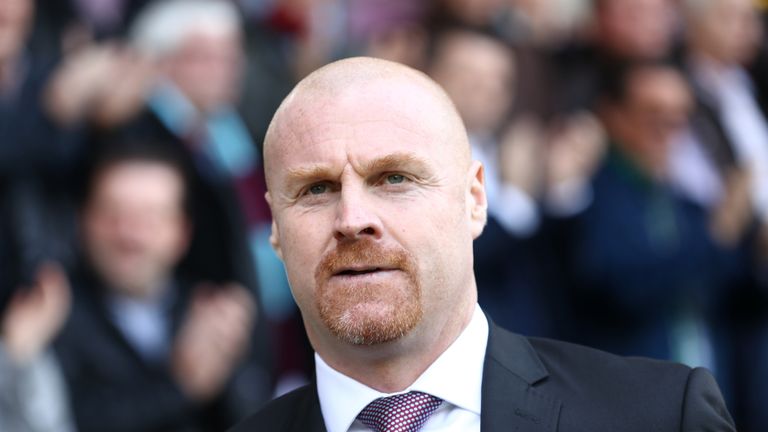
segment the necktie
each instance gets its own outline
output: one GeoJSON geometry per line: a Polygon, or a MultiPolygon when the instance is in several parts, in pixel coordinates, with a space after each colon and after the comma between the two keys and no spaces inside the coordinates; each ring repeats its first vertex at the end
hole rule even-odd
{"type": "Polygon", "coordinates": [[[412,391],[407,393],[376,399],[364,408],[357,417],[361,422],[376,432],[418,432],[427,419],[442,403],[441,399],[422,392],[412,391]]]}

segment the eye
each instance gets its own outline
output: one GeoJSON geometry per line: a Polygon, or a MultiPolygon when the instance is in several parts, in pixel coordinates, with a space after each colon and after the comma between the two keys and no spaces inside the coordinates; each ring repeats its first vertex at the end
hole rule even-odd
{"type": "Polygon", "coordinates": [[[402,183],[406,181],[406,177],[404,175],[400,174],[388,174],[385,179],[388,184],[398,184],[402,183]]]}
{"type": "Polygon", "coordinates": [[[312,185],[307,189],[307,193],[311,195],[319,195],[324,193],[328,191],[329,187],[326,183],[318,183],[312,185]]]}

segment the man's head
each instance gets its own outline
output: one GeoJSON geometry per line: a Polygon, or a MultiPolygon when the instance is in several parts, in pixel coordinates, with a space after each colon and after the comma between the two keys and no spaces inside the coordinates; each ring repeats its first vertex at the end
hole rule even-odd
{"type": "Polygon", "coordinates": [[[514,96],[515,60],[511,50],[505,43],[488,34],[466,29],[456,29],[439,33],[435,38],[432,58],[428,72],[446,91],[454,102],[466,125],[470,132],[495,133],[510,110],[514,96]]]}
{"type": "Polygon", "coordinates": [[[129,296],[140,298],[150,296],[166,282],[187,249],[190,229],[186,209],[186,179],[184,166],[172,152],[161,147],[145,144],[118,144],[113,148],[107,149],[97,157],[94,163],[82,212],[82,233],[85,252],[93,269],[109,288],[129,296]]]}
{"type": "Polygon", "coordinates": [[[632,64],[627,64],[616,69],[613,74],[606,79],[602,102],[602,116],[609,134],[624,151],[652,174],[659,174],[666,166],[669,146],[675,136],[686,125],[692,104],[690,90],[681,72],[674,66],[661,62],[643,62],[632,64]]]}
{"type": "Polygon", "coordinates": [[[685,0],[689,44],[694,52],[726,65],[736,65],[746,63],[754,57],[760,44],[762,27],[758,11],[754,0],[685,0]]]}
{"type": "Polygon", "coordinates": [[[243,61],[241,23],[237,9],[231,2],[211,0],[167,0],[151,4],[138,18],[133,29],[133,42],[140,51],[158,60],[161,70],[190,100],[201,111],[210,111],[222,106],[231,105],[236,101],[242,73],[243,61]]]}
{"type": "Polygon", "coordinates": [[[675,26],[675,14],[673,5],[671,0],[594,0],[594,21],[596,42],[611,55],[621,59],[632,60],[660,58],[668,54],[672,45],[675,26]]]}
{"type": "Polygon", "coordinates": [[[471,161],[466,133],[459,117],[447,95],[425,75],[399,64],[368,58],[346,59],[319,69],[300,82],[277,111],[266,136],[264,153],[269,202],[273,213],[272,244],[285,263],[293,294],[302,312],[311,342],[319,352],[360,345],[395,346],[424,349],[423,342],[434,343],[450,324],[467,316],[476,300],[472,258],[472,241],[480,234],[485,222],[486,208],[481,165],[471,161]]]}

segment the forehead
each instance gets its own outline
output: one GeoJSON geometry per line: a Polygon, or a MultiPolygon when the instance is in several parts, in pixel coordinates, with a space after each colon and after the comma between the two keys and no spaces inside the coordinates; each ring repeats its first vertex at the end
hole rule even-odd
{"type": "Polygon", "coordinates": [[[129,203],[144,202],[163,202],[175,204],[182,193],[183,187],[183,182],[180,174],[170,167],[160,163],[131,161],[118,163],[104,168],[95,179],[94,190],[92,194],[92,200],[105,200],[129,203]]]}
{"type": "Polygon", "coordinates": [[[434,95],[420,86],[400,83],[396,85],[382,85],[347,89],[336,95],[328,95],[291,101],[291,105],[280,117],[276,127],[274,139],[266,152],[267,177],[280,174],[283,168],[290,168],[304,164],[321,164],[332,165],[343,164],[347,161],[355,164],[395,153],[411,153],[426,161],[438,164],[450,162],[461,150],[463,128],[453,118],[452,106],[447,106],[434,95]]]}

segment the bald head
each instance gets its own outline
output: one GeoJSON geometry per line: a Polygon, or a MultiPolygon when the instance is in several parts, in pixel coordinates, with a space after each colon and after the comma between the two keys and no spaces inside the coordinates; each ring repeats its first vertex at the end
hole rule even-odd
{"type": "Polygon", "coordinates": [[[692,55],[709,59],[728,66],[739,65],[749,63],[757,52],[760,46],[763,30],[758,11],[753,0],[686,0],[685,5],[689,50],[692,55]]]}
{"type": "Polygon", "coordinates": [[[338,122],[345,122],[348,116],[360,117],[359,120],[377,121],[377,118],[396,118],[402,120],[406,128],[423,135],[437,134],[446,152],[452,152],[461,165],[468,166],[470,159],[470,151],[465,129],[460,117],[449,97],[441,87],[424,74],[401,64],[379,59],[360,57],[341,60],[322,67],[303,79],[285,99],[274,115],[265,138],[264,153],[268,187],[270,186],[274,161],[297,141],[312,139],[306,132],[325,121],[331,127],[338,122]]]}

